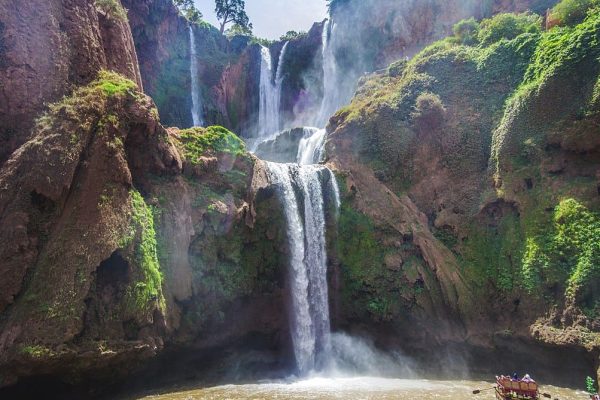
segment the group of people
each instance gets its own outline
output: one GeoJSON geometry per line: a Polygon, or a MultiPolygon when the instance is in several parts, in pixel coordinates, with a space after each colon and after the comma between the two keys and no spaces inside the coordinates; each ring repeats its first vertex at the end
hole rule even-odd
{"type": "Polygon", "coordinates": [[[518,375],[515,371],[513,374],[507,377],[513,381],[530,383],[531,382],[535,382],[530,376],[529,374],[526,374],[522,377],[524,378],[519,379],[518,375]]]}

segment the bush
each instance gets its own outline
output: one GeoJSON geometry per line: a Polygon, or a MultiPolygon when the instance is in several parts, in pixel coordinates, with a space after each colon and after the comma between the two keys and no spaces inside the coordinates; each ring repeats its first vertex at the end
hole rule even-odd
{"type": "Polygon", "coordinates": [[[120,21],[127,21],[127,13],[121,4],[119,0],[95,0],[96,7],[106,14],[108,18],[113,18],[120,21]]]}
{"type": "Polygon", "coordinates": [[[492,18],[484,20],[480,23],[477,38],[481,46],[485,47],[504,39],[511,40],[524,33],[537,33],[541,32],[542,18],[538,15],[530,13],[515,14],[509,13],[497,14],[492,18]]]}
{"type": "Polygon", "coordinates": [[[454,25],[453,29],[454,37],[455,41],[460,44],[467,45],[473,45],[478,43],[479,23],[473,18],[463,20],[454,25]]]}
{"type": "Polygon", "coordinates": [[[577,296],[586,293],[582,289],[600,279],[600,215],[589,210],[583,205],[574,199],[567,199],[560,202],[554,213],[553,224],[534,237],[528,238],[523,261],[523,273],[525,286],[531,291],[535,290],[542,283],[552,286],[563,281],[566,285],[566,297],[575,301],[583,300],[577,296]]]}
{"type": "Polygon", "coordinates": [[[179,139],[185,158],[194,165],[200,162],[200,157],[210,152],[215,153],[227,153],[237,156],[241,156],[246,154],[245,144],[239,137],[225,128],[220,126],[213,126],[205,128],[192,128],[180,131],[179,139]]]}
{"type": "Polygon", "coordinates": [[[444,122],[446,114],[446,110],[439,96],[432,93],[426,92],[421,94],[420,94],[416,100],[414,112],[412,113],[412,117],[417,127],[422,130],[429,131],[439,128],[444,122]]]}
{"type": "Polygon", "coordinates": [[[563,0],[553,8],[549,16],[551,21],[553,21],[552,25],[571,26],[576,25],[584,21],[589,11],[593,7],[600,6],[600,0],[563,0]]]}

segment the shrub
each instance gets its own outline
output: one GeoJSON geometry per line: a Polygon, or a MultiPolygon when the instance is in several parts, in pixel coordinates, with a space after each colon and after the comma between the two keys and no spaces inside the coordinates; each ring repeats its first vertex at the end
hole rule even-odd
{"type": "Polygon", "coordinates": [[[121,4],[119,0],[95,0],[95,6],[107,15],[107,17],[113,18],[120,21],[127,21],[127,13],[121,4]]]}
{"type": "Polygon", "coordinates": [[[526,249],[523,260],[523,274],[525,286],[531,291],[538,287],[541,282],[552,286],[566,279],[566,296],[573,301],[579,301],[578,296],[587,285],[597,281],[600,276],[600,216],[589,210],[583,205],[574,199],[567,199],[560,202],[554,213],[553,224],[534,237],[527,238],[526,249]]]}
{"type": "Polygon", "coordinates": [[[549,16],[550,20],[553,21],[553,25],[571,26],[576,25],[584,21],[589,10],[593,7],[600,6],[600,0],[563,0],[553,8],[549,16]]]}
{"type": "Polygon", "coordinates": [[[246,153],[245,145],[243,141],[233,133],[221,126],[212,126],[205,128],[193,128],[181,131],[179,137],[179,141],[186,159],[193,164],[198,163],[201,156],[208,152],[227,153],[238,156],[246,153]]]}
{"type": "Polygon", "coordinates": [[[463,20],[454,25],[453,29],[454,37],[455,41],[460,44],[467,45],[473,45],[478,43],[479,23],[473,18],[463,20]]]}
{"type": "Polygon", "coordinates": [[[509,13],[497,14],[492,18],[483,20],[479,26],[479,31],[477,35],[478,40],[483,47],[488,46],[503,39],[511,40],[524,33],[537,33],[541,32],[542,18],[538,15],[530,13],[515,14],[509,13]]]}
{"type": "Polygon", "coordinates": [[[426,92],[419,95],[416,100],[414,111],[412,115],[413,120],[418,128],[424,130],[434,130],[440,127],[444,122],[446,114],[446,110],[439,96],[430,92],[426,92]]]}
{"type": "Polygon", "coordinates": [[[588,376],[586,379],[586,389],[589,394],[593,394],[592,395],[597,393],[595,386],[595,382],[594,379],[588,376]]]}

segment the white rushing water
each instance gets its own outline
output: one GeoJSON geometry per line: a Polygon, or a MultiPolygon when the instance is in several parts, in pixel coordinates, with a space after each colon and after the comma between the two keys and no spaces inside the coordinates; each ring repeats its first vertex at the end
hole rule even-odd
{"type": "Polygon", "coordinates": [[[339,70],[334,52],[334,41],[336,30],[336,25],[330,16],[324,26],[322,36],[322,51],[323,73],[323,96],[320,109],[316,121],[316,125],[321,126],[325,126],[330,116],[341,106],[343,102],[340,98],[340,82],[338,76],[339,70]]]}
{"type": "Polygon", "coordinates": [[[303,128],[304,133],[303,138],[299,141],[298,152],[296,162],[302,165],[316,164],[322,161],[324,154],[324,148],[326,136],[326,130],[322,129],[307,127],[303,128]]]}
{"type": "Polygon", "coordinates": [[[324,199],[324,190],[328,189],[335,193],[337,183],[329,179],[324,179],[327,168],[315,165],[281,164],[268,162],[267,166],[270,181],[277,187],[283,206],[287,224],[287,233],[290,250],[290,261],[289,280],[291,296],[290,325],[296,363],[299,373],[304,374],[314,370],[323,368],[330,356],[331,346],[327,275],[326,229],[325,225],[326,217],[324,199]],[[323,188],[324,181],[329,181],[330,188],[323,188]]]}
{"type": "Polygon", "coordinates": [[[195,35],[192,26],[189,26],[190,56],[190,63],[191,85],[192,108],[191,111],[194,126],[203,126],[204,124],[202,116],[202,105],[201,101],[199,80],[198,73],[198,61],[196,47],[195,35]]]}
{"type": "Polygon", "coordinates": [[[282,48],[277,66],[277,70],[275,72],[269,48],[261,46],[261,66],[259,90],[259,125],[258,134],[260,138],[266,138],[271,137],[280,130],[280,107],[281,93],[283,78],[283,65],[287,48],[289,42],[286,42],[282,48]]]}

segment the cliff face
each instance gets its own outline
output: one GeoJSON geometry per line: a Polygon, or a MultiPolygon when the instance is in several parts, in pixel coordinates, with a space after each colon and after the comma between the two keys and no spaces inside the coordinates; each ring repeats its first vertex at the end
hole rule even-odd
{"type": "MultiPolygon", "coordinates": [[[[241,140],[222,127],[186,130],[163,128],[153,101],[142,93],[129,31],[124,20],[83,0],[58,3],[1,5],[1,49],[8,57],[0,59],[3,91],[1,128],[9,149],[25,143],[6,157],[0,171],[0,387],[26,377],[50,375],[72,383],[120,380],[168,347],[200,355],[241,346],[276,356],[251,359],[252,366],[282,367],[288,358],[285,269],[288,252],[282,208],[267,180],[262,162],[247,153],[241,140]],[[15,16],[37,17],[51,21],[27,30],[15,16]],[[73,92],[41,113],[44,105],[73,92]]],[[[484,42],[459,35],[430,46],[409,62],[400,61],[362,80],[352,104],[336,113],[329,124],[328,163],[337,170],[343,197],[336,235],[330,235],[332,326],[371,335],[383,346],[424,351],[459,343],[484,350],[526,344],[518,350],[536,356],[531,344],[547,345],[556,359],[569,352],[580,373],[599,361],[598,261],[600,114],[599,19],[596,14],[577,27],[547,32],[534,28],[484,42]]],[[[185,124],[189,107],[182,94],[188,78],[189,54],[187,25],[167,2],[128,1],[129,17],[142,63],[143,87],[163,103],[162,115],[185,124]]],[[[251,130],[260,59],[259,48],[240,38],[227,42],[207,27],[195,27],[199,48],[216,60],[201,63],[207,119],[251,130]]],[[[284,85],[284,108],[294,115],[315,69],[322,25],[316,25],[311,32],[289,44],[287,79],[284,85]]],[[[408,42],[394,40],[372,47],[378,51],[408,42]]],[[[271,50],[276,60],[283,43],[275,43],[271,50]]],[[[521,3],[500,2],[496,7],[521,7],[521,3]]],[[[290,131],[290,142],[302,132],[290,131]]]]}
{"type": "Polygon", "coordinates": [[[93,1],[87,0],[61,1],[47,1],[19,2],[3,2],[0,6],[0,99],[0,163],[4,162],[16,148],[29,138],[35,117],[44,109],[44,103],[54,101],[71,91],[74,86],[91,82],[101,68],[113,68],[141,85],[135,52],[131,44],[131,37],[128,24],[121,17],[96,7],[93,1]]]}
{"type": "Polygon", "coordinates": [[[15,383],[18,378],[48,374],[75,383],[110,380],[132,372],[140,362],[156,355],[166,342],[200,351],[243,341],[246,335],[265,335],[279,349],[285,348],[286,317],[279,305],[284,303],[283,282],[285,227],[274,203],[274,193],[268,190],[261,164],[247,153],[242,142],[224,127],[188,131],[166,130],[158,123],[157,112],[151,100],[137,91],[134,83],[111,73],[103,73],[100,78],[54,106],[38,121],[32,137],[6,163],[2,170],[0,272],[2,279],[0,311],[4,317],[0,329],[0,380],[3,386],[15,383]]]}
{"type": "MultiPolygon", "coordinates": [[[[171,0],[148,1],[126,0],[122,3],[127,10],[135,44],[139,57],[145,92],[153,98],[159,110],[162,122],[168,126],[188,127],[192,125],[191,71],[190,24],[179,12],[171,0]]],[[[236,37],[229,40],[210,24],[192,24],[194,34],[198,64],[198,74],[203,117],[207,125],[222,125],[242,135],[254,127],[258,106],[257,90],[259,84],[260,68],[260,53],[257,45],[251,46],[247,37],[236,37]]]]}
{"type": "Polygon", "coordinates": [[[404,337],[416,346],[447,341],[492,348],[508,341],[558,346],[574,352],[587,352],[588,363],[598,365],[600,329],[596,288],[600,277],[594,263],[600,204],[598,194],[598,110],[597,96],[599,73],[596,44],[600,34],[597,15],[571,30],[514,34],[490,43],[463,44],[456,36],[429,46],[409,62],[400,62],[362,81],[352,105],[341,110],[330,120],[329,162],[338,168],[346,188],[340,222],[338,306],[341,310],[340,324],[351,329],[364,328],[377,337],[379,331],[392,330],[381,341],[404,337]],[[548,55],[550,40],[561,42],[561,54],[548,55]],[[438,329],[446,323],[455,329],[438,329]],[[360,242],[363,250],[353,251],[360,242]]]}

